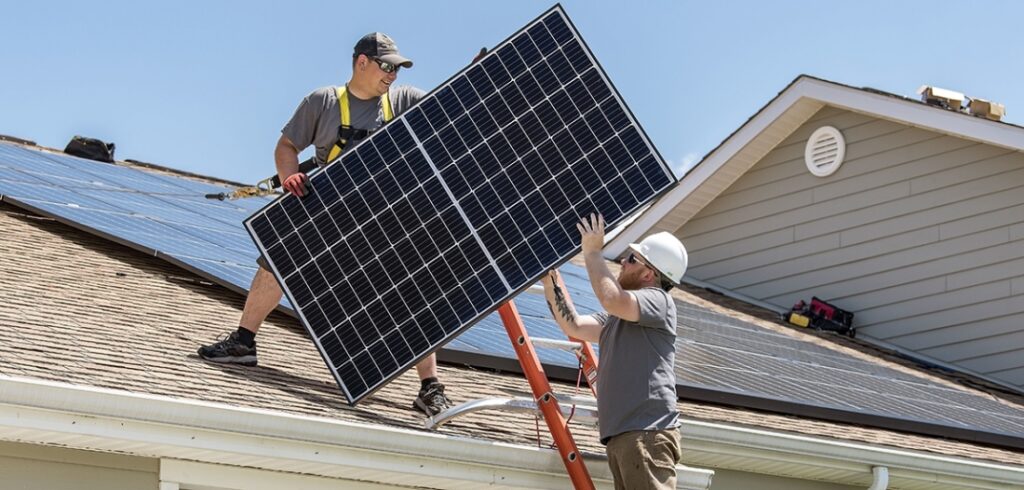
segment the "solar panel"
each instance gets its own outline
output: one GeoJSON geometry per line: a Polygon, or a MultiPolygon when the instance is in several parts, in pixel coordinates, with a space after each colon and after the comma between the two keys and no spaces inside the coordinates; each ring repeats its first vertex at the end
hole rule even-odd
{"type": "Polygon", "coordinates": [[[46,152],[10,144],[0,144],[0,193],[4,200],[31,211],[56,218],[70,225],[162,258],[237,291],[247,290],[256,269],[255,260],[258,254],[240,222],[271,200],[264,198],[245,201],[222,202],[205,199],[204,194],[225,190],[204,182],[139,170],[138,168],[101,163],[57,153],[46,152]]]}
{"type": "Polygon", "coordinates": [[[1018,447],[1024,440],[1024,411],[991,398],[939,383],[911,372],[898,370],[873,360],[860,359],[844,352],[775,332],[753,324],[686,303],[679,303],[679,327],[676,374],[680,389],[699,388],[754,396],[761,399],[785,401],[807,406],[914,422],[934,427],[967,428],[1016,440],[1018,447]]]}
{"type": "Polygon", "coordinates": [[[314,192],[303,198],[287,194],[245,222],[349,402],[359,401],[453,338],[578,249],[575,225],[581,217],[599,211],[612,226],[673,184],[674,177],[622,101],[560,7],[556,6],[502,43],[486,57],[455,75],[406,112],[309,180],[314,192]]]}

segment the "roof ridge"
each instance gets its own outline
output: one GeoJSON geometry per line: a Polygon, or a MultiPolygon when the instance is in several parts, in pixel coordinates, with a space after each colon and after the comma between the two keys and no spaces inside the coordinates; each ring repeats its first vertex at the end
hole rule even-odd
{"type": "MultiPolygon", "coordinates": [[[[154,171],[175,176],[189,178],[215,184],[221,184],[239,187],[245,186],[246,184],[230,180],[183,170],[158,164],[128,158],[130,159],[116,160],[111,165],[135,168],[146,171],[154,171]]],[[[63,150],[41,145],[34,141],[14,136],[0,134],[0,142],[5,142],[19,146],[26,147],[42,151],[62,154],[67,155],[63,150]]]]}

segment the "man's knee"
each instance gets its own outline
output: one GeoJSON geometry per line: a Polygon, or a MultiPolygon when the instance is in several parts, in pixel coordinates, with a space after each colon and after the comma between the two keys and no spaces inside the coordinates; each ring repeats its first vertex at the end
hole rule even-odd
{"type": "Polygon", "coordinates": [[[436,365],[436,354],[432,353],[419,362],[416,366],[423,366],[427,367],[436,365]]]}

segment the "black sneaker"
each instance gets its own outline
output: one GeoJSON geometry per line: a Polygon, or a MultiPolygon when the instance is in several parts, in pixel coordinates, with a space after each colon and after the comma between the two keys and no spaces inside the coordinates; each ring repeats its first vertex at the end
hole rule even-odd
{"type": "Polygon", "coordinates": [[[222,340],[212,344],[200,347],[197,352],[200,357],[211,362],[237,364],[248,366],[257,366],[257,353],[255,341],[251,347],[246,346],[239,340],[237,331],[232,333],[222,340]]]}
{"type": "Polygon", "coordinates": [[[413,408],[421,410],[428,416],[433,416],[451,407],[451,400],[444,395],[445,386],[438,382],[430,383],[426,388],[420,390],[418,396],[414,401],[413,408]]]}

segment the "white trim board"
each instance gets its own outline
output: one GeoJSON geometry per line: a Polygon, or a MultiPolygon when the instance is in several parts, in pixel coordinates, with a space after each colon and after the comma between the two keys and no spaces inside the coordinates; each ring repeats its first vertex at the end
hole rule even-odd
{"type": "MultiPolygon", "coordinates": [[[[46,381],[0,376],[0,440],[154,457],[169,465],[161,478],[166,487],[222,486],[222,474],[196,481],[202,473],[175,472],[172,460],[365,482],[369,484],[459,489],[466,488],[567,488],[570,484],[557,452],[552,450],[314,417],[46,381]]],[[[686,461],[704,461],[751,472],[854,484],[870,481],[872,466],[889,466],[892,477],[911,483],[948,481],[962,488],[992,489],[1024,484],[1024,467],[936,454],[684,418],[681,430],[686,461]]],[[[680,466],[679,490],[709,489],[713,471],[680,466]]],[[[598,488],[611,488],[609,469],[601,458],[588,458],[588,468],[598,488]]],[[[249,471],[246,478],[260,475],[249,471]]]]}
{"type": "Polygon", "coordinates": [[[675,210],[672,227],[676,228],[698,212],[819,109],[827,105],[1016,151],[1024,151],[1024,128],[938,108],[894,95],[887,95],[802,75],[705,157],[670,191],[654,203],[629,226],[607,243],[603,256],[612,259],[622,254],[629,243],[635,242],[647,234],[663,230],[662,221],[675,210]]]}
{"type": "MultiPolygon", "coordinates": [[[[486,487],[498,489],[560,489],[572,486],[559,455],[555,450],[412,430],[183,399],[0,375],[0,440],[110,452],[170,460],[180,460],[359,481],[393,486],[462,489],[486,487]]],[[[680,467],[679,490],[706,490],[710,485],[712,471],[680,467]]],[[[598,489],[612,489],[611,475],[604,458],[587,457],[587,467],[598,489]]],[[[166,480],[168,489],[176,483],[198,483],[166,480]]],[[[215,488],[220,484],[211,481],[207,486],[215,488]]]]}

